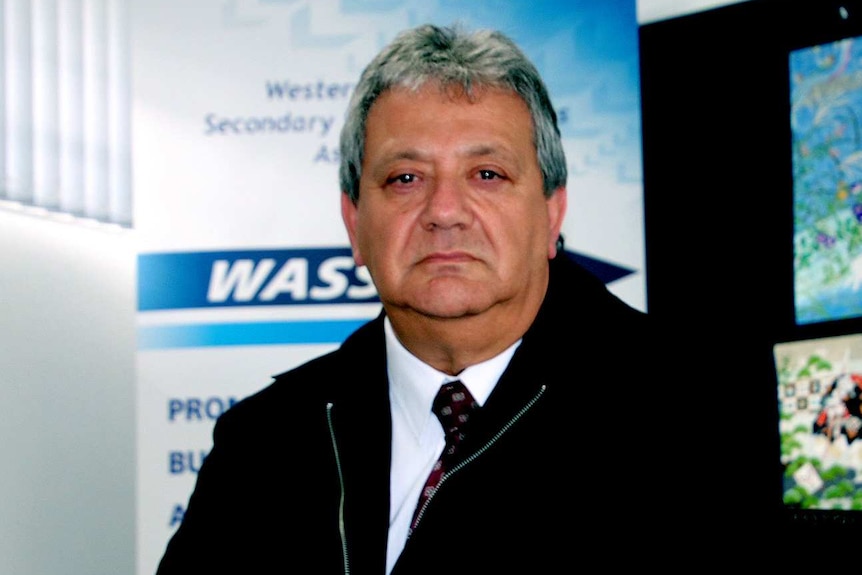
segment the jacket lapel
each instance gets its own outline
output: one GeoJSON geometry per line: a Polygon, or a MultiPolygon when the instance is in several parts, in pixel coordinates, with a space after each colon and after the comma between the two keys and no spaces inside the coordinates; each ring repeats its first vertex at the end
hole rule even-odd
{"type": "Polygon", "coordinates": [[[344,360],[353,374],[346,379],[333,410],[333,422],[339,454],[344,491],[344,524],[351,570],[358,573],[384,573],[385,567],[390,505],[389,482],[391,451],[391,419],[383,343],[382,322],[378,338],[357,342],[359,349],[349,349],[344,360]],[[371,363],[367,358],[375,358],[371,363]]]}

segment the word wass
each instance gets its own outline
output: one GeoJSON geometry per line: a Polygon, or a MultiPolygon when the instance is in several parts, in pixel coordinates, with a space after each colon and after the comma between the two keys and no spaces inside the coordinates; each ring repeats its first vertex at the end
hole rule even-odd
{"type": "Polygon", "coordinates": [[[213,261],[206,298],[209,303],[244,302],[290,303],[310,300],[315,302],[376,301],[376,290],[366,268],[355,266],[353,258],[349,256],[332,256],[314,265],[306,257],[291,257],[281,262],[275,258],[249,259],[218,259],[213,261]]]}

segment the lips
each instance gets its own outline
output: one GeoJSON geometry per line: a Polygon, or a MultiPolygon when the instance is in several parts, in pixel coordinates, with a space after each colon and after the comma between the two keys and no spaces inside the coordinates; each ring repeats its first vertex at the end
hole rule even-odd
{"type": "Polygon", "coordinates": [[[477,260],[471,253],[460,251],[454,252],[437,252],[424,256],[419,263],[446,264],[467,263],[477,260]]]}

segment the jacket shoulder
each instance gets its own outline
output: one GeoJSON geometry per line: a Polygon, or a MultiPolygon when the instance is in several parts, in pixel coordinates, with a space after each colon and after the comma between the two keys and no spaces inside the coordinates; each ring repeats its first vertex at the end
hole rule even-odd
{"type": "Polygon", "coordinates": [[[269,412],[283,409],[286,404],[306,405],[333,401],[341,394],[344,383],[355,377],[355,372],[358,365],[367,366],[370,358],[385,362],[383,324],[382,315],[363,325],[350,335],[338,348],[308,360],[301,364],[274,375],[272,381],[260,390],[242,399],[223,415],[233,418],[248,416],[256,418],[266,417],[269,412]]]}
{"type": "Polygon", "coordinates": [[[646,326],[651,323],[647,313],[632,306],[610,291],[605,283],[595,274],[584,267],[566,254],[561,254],[551,261],[549,289],[543,306],[545,314],[570,325],[579,325],[593,327],[601,325],[614,329],[619,326],[631,327],[646,326]]]}

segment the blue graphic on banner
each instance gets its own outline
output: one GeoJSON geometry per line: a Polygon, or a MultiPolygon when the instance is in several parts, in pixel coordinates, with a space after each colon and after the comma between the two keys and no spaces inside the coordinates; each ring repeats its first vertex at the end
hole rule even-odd
{"type": "Polygon", "coordinates": [[[573,251],[565,250],[564,253],[571,259],[586,269],[607,285],[617,280],[632,274],[634,270],[599,259],[584,255],[573,251]]]}
{"type": "Polygon", "coordinates": [[[364,303],[380,301],[366,268],[356,268],[350,248],[323,248],[317,249],[245,250],[179,253],[152,253],[138,255],[138,311],[144,311],[241,306],[364,303]]]}

